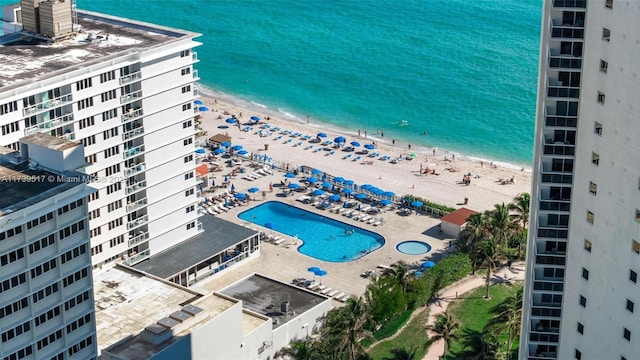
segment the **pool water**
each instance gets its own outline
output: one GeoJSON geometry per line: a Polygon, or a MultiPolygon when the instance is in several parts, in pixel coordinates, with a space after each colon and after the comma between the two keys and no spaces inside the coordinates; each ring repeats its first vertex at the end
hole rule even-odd
{"type": "Polygon", "coordinates": [[[297,238],[304,243],[297,250],[303,254],[321,260],[329,262],[347,262],[355,260],[382,247],[386,241],[381,235],[355,226],[351,223],[338,221],[297,207],[276,201],[270,201],[242,212],[237,216],[241,219],[297,238]]]}
{"type": "Polygon", "coordinates": [[[431,251],[431,246],[424,242],[413,240],[405,241],[398,244],[396,248],[399,252],[410,255],[418,255],[425,254],[431,251]]]}

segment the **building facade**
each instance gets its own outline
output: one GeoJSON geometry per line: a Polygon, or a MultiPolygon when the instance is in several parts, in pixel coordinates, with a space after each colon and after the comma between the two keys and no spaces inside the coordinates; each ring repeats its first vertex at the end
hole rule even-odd
{"type": "Polygon", "coordinates": [[[640,34],[637,30],[640,19],[639,3],[616,0],[546,0],[543,9],[532,193],[531,216],[527,258],[527,280],[525,288],[520,353],[520,359],[640,359],[640,319],[634,305],[640,302],[640,289],[637,278],[640,267],[640,130],[640,110],[637,97],[640,92],[640,34]]]}
{"type": "Polygon", "coordinates": [[[87,199],[93,265],[98,266],[120,259],[132,265],[202,232],[199,222],[195,145],[197,107],[193,106],[198,75],[193,66],[198,60],[193,48],[201,44],[193,40],[200,34],[106,15],[75,10],[57,9],[58,1],[49,7],[47,19],[63,11],[66,32],[52,31],[50,26],[33,22],[45,18],[45,2],[22,1],[22,18],[29,21],[28,32],[4,35],[0,40],[0,103],[0,145],[19,150],[19,138],[36,133],[44,133],[70,140],[80,141],[85,147],[85,164],[79,171],[97,177],[99,190],[87,199]],[[47,32],[35,33],[39,29],[47,32]]]}
{"type": "Polygon", "coordinates": [[[76,166],[83,163],[82,145],[44,135],[27,137],[22,144],[23,155],[3,149],[0,158],[0,358],[8,360],[29,359],[97,359],[97,346],[89,233],[87,214],[87,198],[93,191],[80,174],[64,169],[71,162],[76,166]],[[39,164],[48,164],[49,169],[42,168],[39,164]],[[27,146],[31,155],[26,157],[27,146]]]}

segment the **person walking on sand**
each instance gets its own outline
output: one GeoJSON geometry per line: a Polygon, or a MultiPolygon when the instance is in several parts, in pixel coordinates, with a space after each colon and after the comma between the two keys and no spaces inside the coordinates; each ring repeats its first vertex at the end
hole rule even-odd
{"type": "Polygon", "coordinates": [[[411,144],[408,144],[408,150],[411,150],[411,144]]]}
{"type": "Polygon", "coordinates": [[[432,152],[434,157],[436,156],[436,148],[433,148],[432,152]]]}
{"type": "Polygon", "coordinates": [[[361,132],[359,128],[358,130],[358,138],[360,138],[361,134],[361,132]]]}

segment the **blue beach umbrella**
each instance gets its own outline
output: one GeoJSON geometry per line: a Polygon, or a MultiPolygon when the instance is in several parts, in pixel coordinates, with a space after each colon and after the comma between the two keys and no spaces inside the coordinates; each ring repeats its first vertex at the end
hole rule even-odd
{"type": "Polygon", "coordinates": [[[313,184],[319,181],[317,178],[313,177],[309,177],[305,180],[311,184],[313,184]]]}
{"type": "Polygon", "coordinates": [[[312,175],[318,175],[322,173],[322,171],[317,169],[312,169],[311,172],[312,175]]]}
{"type": "Polygon", "coordinates": [[[203,112],[209,111],[209,108],[205,106],[200,106],[198,109],[203,112]]]}
{"type": "Polygon", "coordinates": [[[300,186],[298,184],[294,183],[290,183],[288,186],[289,189],[295,190],[300,188],[300,186]]]}
{"type": "Polygon", "coordinates": [[[353,190],[348,188],[344,188],[343,190],[342,188],[342,193],[349,194],[350,194],[354,191],[353,190]]]}
{"type": "Polygon", "coordinates": [[[334,142],[337,143],[342,144],[346,142],[346,139],[344,137],[340,136],[334,139],[334,142]]]}
{"type": "Polygon", "coordinates": [[[247,150],[242,149],[238,151],[237,154],[240,155],[245,155],[249,153],[247,150]]]}
{"type": "Polygon", "coordinates": [[[200,100],[194,100],[194,104],[197,105],[203,105],[203,102],[200,100]]]}
{"type": "Polygon", "coordinates": [[[226,121],[226,123],[232,124],[236,123],[236,119],[232,118],[228,118],[224,121],[226,121]]]}
{"type": "Polygon", "coordinates": [[[375,149],[375,146],[372,144],[365,144],[364,147],[369,150],[371,150],[375,149]]]}
{"type": "Polygon", "coordinates": [[[414,274],[414,275],[416,278],[420,277],[423,273],[422,271],[416,271],[414,274]]]}
{"type": "Polygon", "coordinates": [[[354,181],[352,180],[344,180],[343,183],[345,186],[350,186],[354,184],[354,181]]]}
{"type": "Polygon", "coordinates": [[[317,134],[317,137],[320,138],[325,138],[328,136],[326,135],[328,134],[321,132],[317,134]]]}
{"type": "Polygon", "coordinates": [[[224,141],[226,142],[222,142],[220,145],[223,147],[228,147],[232,144],[228,141],[224,141]]]}
{"type": "Polygon", "coordinates": [[[312,267],[309,267],[307,270],[307,271],[315,273],[316,272],[322,270],[318,267],[314,267],[316,266],[312,267]]]}
{"type": "Polygon", "coordinates": [[[362,200],[363,199],[367,198],[367,195],[362,193],[358,193],[352,196],[354,197],[354,198],[362,200]]]}
{"type": "Polygon", "coordinates": [[[295,174],[291,173],[286,173],[284,176],[284,177],[289,178],[295,178],[296,176],[295,174]]]}
{"type": "Polygon", "coordinates": [[[250,119],[257,122],[260,121],[260,117],[256,116],[251,116],[250,119]]]}
{"type": "Polygon", "coordinates": [[[342,177],[337,177],[332,180],[336,183],[340,183],[344,182],[345,179],[342,177]]]}
{"type": "Polygon", "coordinates": [[[248,196],[244,193],[238,193],[234,194],[234,196],[236,199],[246,199],[247,197],[248,196]]]}
{"type": "Polygon", "coordinates": [[[368,190],[372,188],[372,185],[368,184],[364,184],[360,186],[361,189],[368,190]]]}
{"type": "Polygon", "coordinates": [[[386,197],[391,197],[395,196],[395,193],[390,191],[387,191],[382,194],[382,195],[386,197]]]}
{"type": "Polygon", "coordinates": [[[340,196],[338,195],[332,195],[327,198],[331,201],[335,202],[340,200],[340,196]]]}
{"type": "Polygon", "coordinates": [[[421,207],[423,206],[423,202],[419,201],[413,201],[411,204],[411,206],[416,207],[421,207]]]}
{"type": "Polygon", "coordinates": [[[362,145],[360,143],[356,141],[353,141],[349,144],[355,147],[358,147],[362,145]]]}
{"type": "Polygon", "coordinates": [[[391,200],[385,199],[384,199],[380,201],[380,204],[385,206],[391,204],[391,200]]]}
{"type": "Polygon", "coordinates": [[[200,149],[196,149],[195,152],[195,153],[200,154],[205,154],[206,150],[205,152],[205,149],[199,148],[200,149]]]}
{"type": "Polygon", "coordinates": [[[321,184],[323,188],[327,188],[327,189],[332,187],[334,185],[328,182],[324,182],[321,184]]]}
{"type": "Polygon", "coordinates": [[[434,267],[436,265],[435,262],[431,261],[427,261],[422,263],[422,268],[426,269],[434,267]]]}
{"type": "Polygon", "coordinates": [[[217,155],[221,154],[225,152],[225,150],[221,148],[218,148],[216,149],[212,152],[216,155],[217,155]]]}
{"type": "Polygon", "coordinates": [[[250,193],[255,193],[259,191],[259,188],[255,187],[251,188],[250,187],[247,191],[250,193]]]}
{"type": "Polygon", "coordinates": [[[324,191],[320,189],[315,189],[311,194],[314,196],[320,196],[324,194],[324,191]]]}
{"type": "Polygon", "coordinates": [[[237,151],[242,149],[244,147],[241,145],[235,145],[231,147],[232,150],[237,151]]]}

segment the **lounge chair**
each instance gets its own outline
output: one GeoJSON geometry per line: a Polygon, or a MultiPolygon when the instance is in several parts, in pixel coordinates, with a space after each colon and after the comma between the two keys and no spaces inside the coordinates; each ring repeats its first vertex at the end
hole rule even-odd
{"type": "Polygon", "coordinates": [[[308,286],[307,284],[307,289],[312,290],[314,290],[320,286],[321,286],[321,284],[315,281],[312,281],[308,286]]]}
{"type": "Polygon", "coordinates": [[[333,290],[325,294],[328,295],[326,296],[332,297],[339,293],[339,291],[337,290],[333,290]]]}
{"type": "Polygon", "coordinates": [[[374,226],[378,226],[382,224],[382,223],[381,221],[377,221],[372,224],[374,226]]]}
{"type": "Polygon", "coordinates": [[[353,155],[350,153],[346,155],[342,158],[344,159],[348,159],[353,155]]]}
{"type": "Polygon", "coordinates": [[[282,137],[282,135],[280,135],[274,138],[272,139],[275,141],[280,140],[282,137]]]}
{"type": "Polygon", "coordinates": [[[338,292],[338,293],[333,295],[334,300],[335,299],[338,299],[343,297],[347,295],[343,292],[338,292]]]}
{"type": "Polygon", "coordinates": [[[276,237],[275,239],[274,237],[274,242],[272,242],[276,245],[278,245],[285,241],[285,239],[281,237],[276,237]]]}
{"type": "Polygon", "coordinates": [[[313,148],[313,145],[308,145],[308,146],[304,148],[304,150],[308,150],[313,148]]]}
{"type": "Polygon", "coordinates": [[[315,288],[314,291],[319,292],[323,291],[323,290],[327,289],[327,286],[325,285],[320,284],[320,285],[315,288]]]}
{"type": "Polygon", "coordinates": [[[372,224],[376,222],[378,220],[374,217],[372,217],[367,221],[365,221],[369,224],[372,224]]]}
{"type": "Polygon", "coordinates": [[[213,209],[210,207],[205,210],[210,214],[215,216],[216,215],[219,213],[217,212],[213,209]]]}
{"type": "Polygon", "coordinates": [[[298,142],[294,144],[293,147],[297,147],[303,144],[301,143],[303,142],[298,142]]]}
{"type": "Polygon", "coordinates": [[[319,292],[324,295],[325,295],[332,291],[333,291],[333,289],[329,287],[327,287],[319,292]]]}
{"type": "Polygon", "coordinates": [[[344,303],[345,302],[350,298],[350,295],[346,295],[340,298],[337,298],[337,300],[344,303]]]}
{"type": "Polygon", "coordinates": [[[366,215],[360,218],[361,223],[362,222],[365,222],[371,219],[371,216],[367,215],[366,215]]]}
{"type": "Polygon", "coordinates": [[[288,139],[284,141],[283,140],[283,144],[287,144],[292,142],[292,139],[290,138],[288,139]]]}

